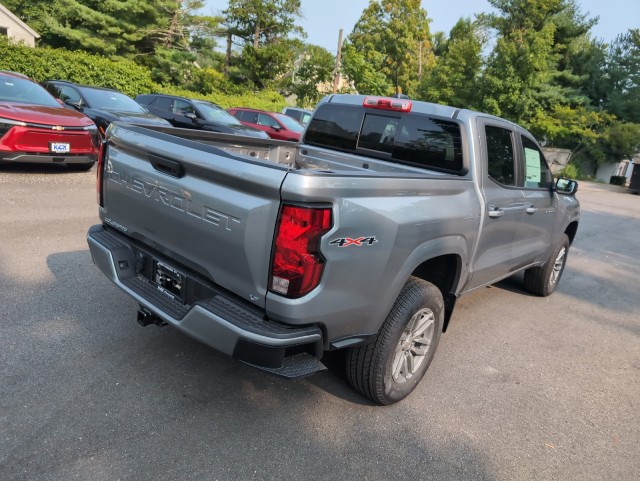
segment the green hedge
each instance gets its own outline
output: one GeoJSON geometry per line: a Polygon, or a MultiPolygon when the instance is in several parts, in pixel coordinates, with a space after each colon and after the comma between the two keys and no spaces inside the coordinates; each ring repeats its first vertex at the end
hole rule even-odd
{"type": "Polygon", "coordinates": [[[22,73],[39,82],[48,79],[60,79],[85,84],[113,88],[134,96],[141,91],[146,91],[154,87],[149,71],[129,60],[114,60],[80,51],[70,51],[45,47],[34,48],[18,45],[12,45],[4,41],[0,43],[0,69],[15,71],[22,73]]]}
{"type": "Polygon", "coordinates": [[[71,51],[46,47],[33,48],[12,44],[0,38],[0,70],[8,70],[22,73],[39,82],[49,79],[67,80],[73,82],[117,89],[132,97],[142,93],[164,93],[212,101],[226,108],[241,106],[276,111],[280,111],[286,104],[284,97],[273,91],[249,92],[229,94],[215,92],[204,94],[172,86],[158,85],[152,81],[150,71],[146,68],[126,59],[115,60],[81,51],[71,51]]]}

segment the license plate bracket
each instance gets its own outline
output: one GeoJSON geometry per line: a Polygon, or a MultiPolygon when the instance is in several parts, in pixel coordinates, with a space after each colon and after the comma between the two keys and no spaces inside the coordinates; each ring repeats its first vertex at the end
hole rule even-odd
{"type": "Polygon", "coordinates": [[[156,260],[154,260],[153,266],[152,279],[153,283],[163,292],[183,304],[186,302],[186,276],[172,267],[156,260]]]}

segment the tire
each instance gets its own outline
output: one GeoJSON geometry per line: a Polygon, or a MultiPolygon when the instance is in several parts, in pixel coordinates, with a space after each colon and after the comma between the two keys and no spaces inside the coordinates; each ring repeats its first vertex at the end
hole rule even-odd
{"type": "Polygon", "coordinates": [[[378,404],[387,405],[400,401],[412,392],[425,373],[433,358],[441,335],[444,315],[444,302],[440,290],[432,284],[411,276],[402,289],[391,310],[381,328],[375,341],[367,345],[351,348],[346,355],[346,374],[351,385],[358,391],[378,404]]]}
{"type": "Polygon", "coordinates": [[[544,265],[527,269],[524,275],[524,287],[527,291],[542,297],[548,296],[554,292],[559,282],[565,267],[570,244],[568,236],[564,233],[560,242],[544,265]]]}
{"type": "Polygon", "coordinates": [[[94,162],[89,163],[67,164],[66,163],[68,170],[79,172],[84,172],[88,171],[94,166],[95,162],[94,162]]]}

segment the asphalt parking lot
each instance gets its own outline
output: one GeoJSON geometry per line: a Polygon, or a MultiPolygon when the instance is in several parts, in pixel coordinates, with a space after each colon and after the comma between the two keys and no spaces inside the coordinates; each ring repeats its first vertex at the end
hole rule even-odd
{"type": "Polygon", "coordinates": [[[518,276],[462,298],[425,379],[408,399],[391,407],[376,407],[350,389],[343,375],[339,354],[328,358],[330,370],[303,380],[285,381],[236,362],[169,328],[141,327],[135,322],[136,304],[118,290],[93,266],[84,237],[89,226],[98,222],[93,171],[73,174],[57,166],[9,166],[0,169],[0,480],[26,480],[372,480],[638,480],[640,462],[640,198],[600,184],[581,183],[582,220],[558,292],[546,299],[524,294],[518,276]]]}

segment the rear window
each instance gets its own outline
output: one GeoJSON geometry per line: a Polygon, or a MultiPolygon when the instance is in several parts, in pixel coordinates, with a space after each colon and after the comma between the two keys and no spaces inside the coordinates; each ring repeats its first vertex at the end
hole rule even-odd
{"type": "Polygon", "coordinates": [[[409,113],[405,114],[367,109],[356,107],[324,104],[320,107],[312,119],[307,129],[304,142],[308,144],[331,148],[414,166],[459,173],[463,171],[462,141],[459,124],[454,121],[431,117],[423,114],[409,113]]]}

